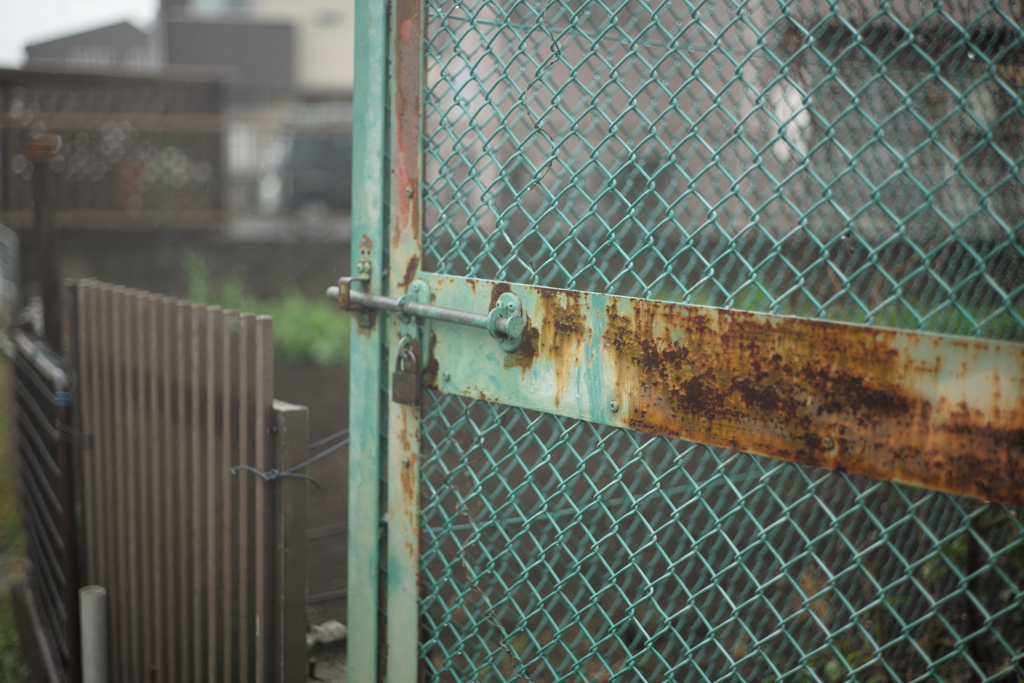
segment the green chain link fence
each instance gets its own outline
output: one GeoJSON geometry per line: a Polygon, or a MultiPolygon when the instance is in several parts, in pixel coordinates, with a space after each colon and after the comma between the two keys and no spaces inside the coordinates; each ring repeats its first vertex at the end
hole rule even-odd
{"type": "MultiPolygon", "coordinates": [[[[616,0],[428,1],[424,268],[442,273],[1024,342],[1024,182],[1024,2],[937,2],[616,0]]],[[[425,410],[421,563],[422,666],[437,680],[456,681],[1024,681],[1024,530],[1016,509],[453,396],[432,394],[425,410]]]]}

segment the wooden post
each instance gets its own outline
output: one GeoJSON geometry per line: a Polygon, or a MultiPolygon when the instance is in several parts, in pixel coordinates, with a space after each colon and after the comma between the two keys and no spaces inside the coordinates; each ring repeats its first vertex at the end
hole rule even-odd
{"type": "MultiPolygon", "coordinates": [[[[277,673],[272,679],[279,683],[301,680],[306,676],[306,613],[307,505],[307,481],[303,479],[282,478],[273,484],[278,487],[275,534],[277,542],[277,583],[275,592],[276,614],[275,634],[277,653],[276,657],[277,673]]],[[[307,459],[308,428],[308,408],[275,400],[273,404],[275,433],[276,466],[284,472],[307,459]]],[[[297,473],[305,474],[305,467],[297,473]]]]}

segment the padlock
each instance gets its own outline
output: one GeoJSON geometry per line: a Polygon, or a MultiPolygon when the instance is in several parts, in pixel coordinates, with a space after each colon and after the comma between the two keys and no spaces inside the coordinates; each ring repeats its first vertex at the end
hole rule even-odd
{"type": "Polygon", "coordinates": [[[421,391],[420,384],[420,374],[416,355],[413,350],[411,340],[407,338],[403,338],[399,345],[396,367],[392,377],[392,400],[397,403],[414,406],[418,405],[421,391]]]}

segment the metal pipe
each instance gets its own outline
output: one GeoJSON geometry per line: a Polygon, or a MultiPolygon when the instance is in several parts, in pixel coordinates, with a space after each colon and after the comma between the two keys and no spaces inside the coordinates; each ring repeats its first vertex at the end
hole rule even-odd
{"type": "MultiPolygon", "coordinates": [[[[67,391],[67,380],[66,373],[58,367],[43,348],[39,342],[20,330],[14,330],[12,337],[22,356],[31,361],[32,365],[48,380],[53,383],[55,391],[67,391]]],[[[42,390],[49,392],[48,388],[42,390]]]]}
{"type": "Polygon", "coordinates": [[[80,603],[82,683],[108,683],[109,679],[107,609],[107,590],[100,586],[86,586],[79,590],[80,603]]]}
{"type": "MultiPolygon", "coordinates": [[[[410,315],[446,322],[480,328],[487,329],[488,316],[434,306],[410,301],[401,303],[401,312],[410,315]]],[[[495,325],[498,332],[504,332],[502,323],[506,322],[506,318],[498,318],[495,325]]]]}
{"type": "MultiPolygon", "coordinates": [[[[69,683],[81,683],[80,625],[78,612],[80,600],[76,593],[79,587],[77,532],[76,517],[76,491],[73,454],[69,440],[65,434],[59,434],[56,446],[58,464],[60,469],[59,496],[61,509],[62,567],[64,582],[64,602],[66,611],[68,654],[67,676],[69,683]]],[[[61,425],[70,425],[70,406],[59,403],[55,406],[56,414],[56,424],[61,425]]]]}
{"type": "MultiPolygon", "coordinates": [[[[388,311],[445,322],[488,330],[488,314],[478,314],[409,301],[403,301],[389,297],[364,293],[353,288],[349,293],[349,298],[352,304],[365,308],[388,311]]],[[[508,324],[509,318],[499,317],[494,320],[497,333],[509,336],[508,324]]],[[[338,287],[333,286],[327,289],[328,298],[338,300],[338,287]]]]}
{"type": "MultiPolygon", "coordinates": [[[[48,133],[34,139],[26,145],[25,154],[33,164],[32,185],[35,247],[38,264],[38,277],[43,303],[44,328],[43,334],[54,350],[59,352],[62,346],[63,335],[62,326],[63,321],[62,294],[57,239],[54,224],[53,200],[54,196],[50,165],[60,148],[60,138],[48,133]]],[[[72,679],[75,672],[71,670],[72,679]]]]}

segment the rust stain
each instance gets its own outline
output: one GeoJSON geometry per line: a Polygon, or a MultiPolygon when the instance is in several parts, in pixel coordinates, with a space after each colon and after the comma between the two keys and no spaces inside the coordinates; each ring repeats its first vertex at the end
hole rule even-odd
{"type": "Polygon", "coordinates": [[[394,71],[396,86],[394,105],[395,125],[394,139],[395,143],[392,170],[397,196],[393,225],[391,233],[391,243],[394,248],[403,243],[419,244],[419,200],[416,194],[419,189],[419,145],[421,98],[421,73],[422,61],[420,41],[420,0],[397,0],[393,5],[397,24],[400,29],[394,39],[394,71]]]}
{"type": "MultiPolygon", "coordinates": [[[[357,333],[362,336],[369,336],[374,333],[377,312],[371,308],[357,312],[361,315],[365,314],[368,317],[369,325],[356,325],[357,333]]],[[[358,245],[360,252],[360,256],[364,259],[370,259],[373,251],[374,243],[372,239],[365,231],[360,237],[358,245]]]]}
{"type": "Polygon", "coordinates": [[[437,379],[439,372],[439,366],[435,351],[436,350],[437,338],[435,332],[431,331],[429,345],[429,359],[423,374],[423,387],[431,389],[438,389],[437,379]]]}
{"type": "Polygon", "coordinates": [[[356,328],[359,335],[367,337],[374,334],[375,324],[376,326],[377,311],[373,309],[360,309],[359,314],[365,313],[368,317],[368,325],[357,325],[356,328]]]}
{"type": "Polygon", "coordinates": [[[584,317],[580,309],[581,292],[571,291],[560,292],[545,289],[538,292],[545,313],[544,318],[544,325],[550,325],[553,331],[553,337],[568,339],[582,338],[586,331],[584,317]],[[563,296],[566,300],[565,306],[559,302],[563,296]]]}
{"type": "Polygon", "coordinates": [[[398,431],[397,435],[398,447],[398,452],[404,453],[408,453],[412,447],[405,429],[398,431]]]}
{"type": "Polygon", "coordinates": [[[587,326],[581,300],[581,292],[538,288],[537,293],[541,306],[540,327],[536,340],[531,339],[535,355],[541,355],[548,359],[553,369],[555,384],[554,405],[559,407],[564,391],[571,381],[572,375],[577,366],[585,344],[592,334],[587,326]]]}
{"type": "MultiPolygon", "coordinates": [[[[634,300],[624,315],[614,299],[607,304],[602,353],[612,362],[616,385],[629,392],[624,422],[633,429],[751,452],[881,479],[897,480],[1019,505],[1024,503],[1024,427],[1024,396],[1019,401],[1013,422],[966,406],[937,406],[904,384],[911,373],[930,372],[941,366],[936,345],[935,362],[925,367],[894,349],[899,332],[793,319],[775,325],[770,318],[747,313],[677,306],[634,300]]],[[[563,350],[584,334],[569,301],[563,306],[554,294],[545,294],[540,349],[552,356],[556,382],[571,368],[559,364],[576,353],[563,350]]],[[[940,343],[927,337],[925,343],[940,343]]]]}
{"type": "Polygon", "coordinates": [[[419,255],[414,255],[408,260],[405,270],[404,276],[402,280],[399,284],[399,288],[403,291],[407,291],[410,284],[416,277],[419,267],[419,255]]]}
{"type": "Polygon", "coordinates": [[[492,310],[497,306],[497,302],[500,296],[503,294],[511,291],[511,287],[509,283],[505,282],[498,282],[493,284],[490,295],[490,300],[488,308],[488,311],[492,310]]]}
{"type": "Polygon", "coordinates": [[[532,366],[537,355],[539,335],[539,330],[532,323],[528,316],[527,319],[520,346],[516,351],[504,355],[503,363],[506,370],[513,368],[519,368],[523,376],[532,366]]]}
{"type": "Polygon", "coordinates": [[[364,258],[369,258],[374,246],[373,241],[368,234],[364,232],[359,241],[359,247],[361,254],[364,258]]]}
{"type": "MultiPolygon", "coordinates": [[[[418,483],[418,470],[415,454],[410,454],[409,449],[401,451],[406,454],[402,458],[398,474],[399,486],[401,493],[400,500],[407,502],[411,508],[405,510],[415,526],[416,511],[414,507],[416,499],[418,483]]],[[[405,550],[414,561],[418,554],[418,535],[406,540],[405,550]]]]}

